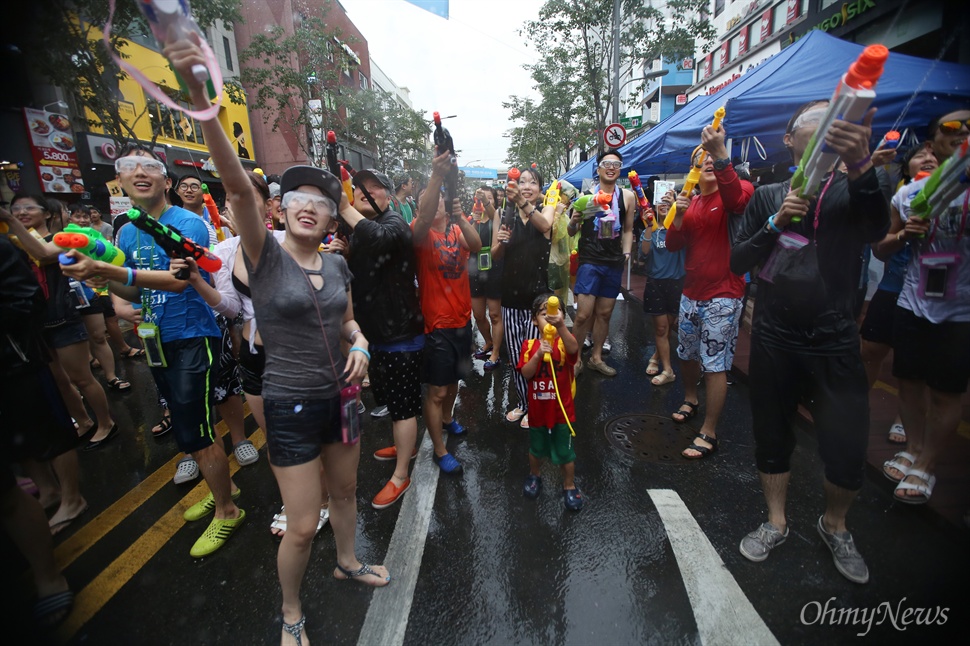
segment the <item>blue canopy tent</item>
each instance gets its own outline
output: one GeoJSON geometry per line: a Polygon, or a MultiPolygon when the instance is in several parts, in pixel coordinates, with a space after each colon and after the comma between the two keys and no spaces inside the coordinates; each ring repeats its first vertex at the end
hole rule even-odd
{"type": "MultiPolygon", "coordinates": [[[[642,176],[670,173],[685,174],[689,168],[691,151],[699,144],[702,127],[710,124],[717,106],[726,106],[726,115],[723,124],[734,145],[731,154],[738,156],[741,141],[756,137],[766,150],[767,161],[749,155],[752,166],[757,167],[788,159],[782,140],[788,120],[799,106],[810,100],[830,97],[839,79],[863,50],[863,46],[837,39],[815,29],[800,40],[773,56],[714,95],[697,98],[640,137],[620,149],[624,157],[624,171],[635,170],[642,176]]],[[[925,136],[925,127],[931,118],[950,111],[970,107],[970,67],[891,53],[876,89],[875,106],[879,109],[873,123],[873,146],[891,129],[915,129],[920,137],[925,136]]],[[[593,175],[595,160],[589,160],[569,171],[561,178],[577,185],[593,175]]]]}

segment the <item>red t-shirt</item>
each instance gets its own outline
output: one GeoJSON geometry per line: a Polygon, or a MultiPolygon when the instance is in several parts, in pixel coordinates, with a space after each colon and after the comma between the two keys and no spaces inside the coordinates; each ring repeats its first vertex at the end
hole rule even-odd
{"type": "Polygon", "coordinates": [[[715,298],[740,298],[744,295],[745,282],[743,277],[733,274],[729,267],[732,242],[729,235],[728,221],[730,214],[742,214],[755,189],[752,184],[738,177],[732,166],[728,166],[724,171],[715,171],[719,189],[712,194],[695,197],[685,213],[680,228],[671,227],[666,234],[666,250],[675,252],[686,248],[685,261],[686,272],[683,293],[692,300],[703,301],[715,298]]]}
{"type": "MultiPolygon", "coordinates": [[[[557,337],[551,354],[555,371],[555,385],[553,381],[552,372],[547,361],[542,360],[536,374],[528,382],[528,404],[529,426],[549,428],[567,422],[556,396],[556,385],[570,423],[575,421],[574,405],[572,391],[574,376],[574,368],[579,354],[566,354],[561,338],[557,337]]],[[[540,343],[538,339],[527,339],[523,343],[517,368],[520,372],[524,366],[534,354],[540,351],[540,343]]]]}
{"type": "MultiPolygon", "coordinates": [[[[469,323],[471,315],[471,300],[469,279],[467,270],[469,255],[469,250],[460,244],[461,229],[456,225],[450,225],[444,234],[431,229],[421,244],[415,240],[415,245],[420,304],[425,321],[425,332],[429,333],[435,329],[461,328],[469,323]]],[[[416,218],[411,224],[413,230],[416,218]]]]}

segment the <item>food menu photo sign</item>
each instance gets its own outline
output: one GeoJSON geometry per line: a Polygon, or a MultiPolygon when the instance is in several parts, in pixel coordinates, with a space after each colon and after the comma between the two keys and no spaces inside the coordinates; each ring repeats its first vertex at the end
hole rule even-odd
{"type": "Polygon", "coordinates": [[[85,191],[77,156],[75,135],[70,121],[65,115],[36,109],[25,108],[24,113],[27,126],[31,139],[31,144],[35,163],[44,193],[70,193],[81,194],[85,191]]]}

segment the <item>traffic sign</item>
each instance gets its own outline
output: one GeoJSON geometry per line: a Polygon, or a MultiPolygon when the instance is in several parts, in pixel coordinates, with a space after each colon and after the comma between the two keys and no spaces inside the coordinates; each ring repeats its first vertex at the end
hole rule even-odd
{"type": "Polygon", "coordinates": [[[642,123],[642,115],[635,115],[631,117],[622,117],[620,120],[620,124],[628,131],[637,129],[641,127],[642,123]]]}
{"type": "Polygon", "coordinates": [[[606,127],[604,134],[604,142],[608,147],[615,148],[622,146],[625,142],[626,136],[626,130],[620,123],[614,123],[606,127]]]}

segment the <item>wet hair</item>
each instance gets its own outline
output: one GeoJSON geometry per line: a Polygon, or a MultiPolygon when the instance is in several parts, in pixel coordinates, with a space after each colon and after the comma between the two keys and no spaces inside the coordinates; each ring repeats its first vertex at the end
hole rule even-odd
{"type": "Polygon", "coordinates": [[[259,192],[264,201],[268,201],[270,198],[270,191],[266,180],[260,175],[252,171],[247,170],[246,174],[254,188],[259,192]]]}
{"type": "Polygon", "coordinates": [[[613,148],[609,148],[604,151],[602,151],[597,155],[596,160],[597,167],[601,161],[607,156],[613,156],[617,157],[619,161],[623,162],[623,157],[621,153],[617,149],[613,148]]]}
{"type": "Polygon", "coordinates": [[[164,164],[166,163],[157,153],[138,142],[128,142],[123,146],[118,154],[117,158],[120,158],[132,155],[138,153],[142,153],[164,164]]]}
{"type": "Polygon", "coordinates": [[[829,99],[815,99],[801,105],[796,111],[790,119],[785,130],[785,134],[791,134],[793,130],[796,121],[802,114],[821,104],[829,103],[829,99]]]}
{"type": "Polygon", "coordinates": [[[909,175],[909,165],[913,158],[921,151],[929,147],[929,142],[923,142],[918,145],[913,147],[906,151],[901,160],[900,171],[902,178],[906,184],[910,183],[914,178],[909,175]]]}
{"type": "Polygon", "coordinates": [[[535,319],[543,307],[545,307],[549,297],[553,296],[554,294],[550,292],[541,294],[533,300],[531,308],[532,318],[535,319]]]}

